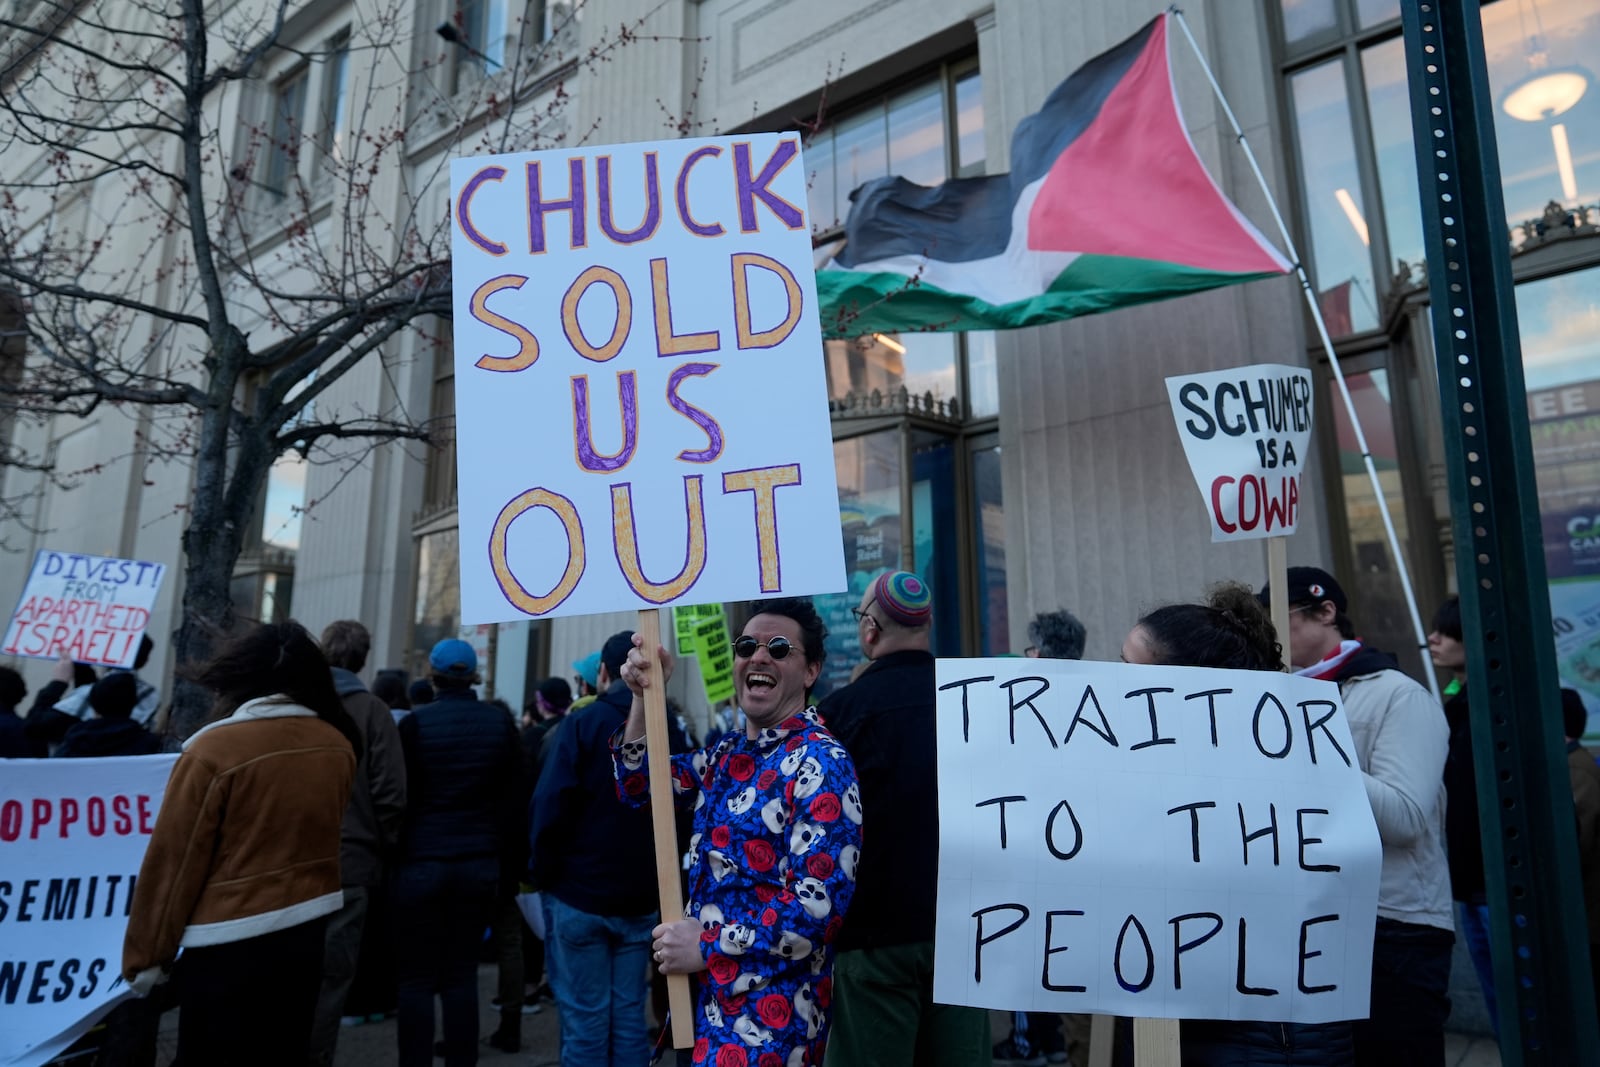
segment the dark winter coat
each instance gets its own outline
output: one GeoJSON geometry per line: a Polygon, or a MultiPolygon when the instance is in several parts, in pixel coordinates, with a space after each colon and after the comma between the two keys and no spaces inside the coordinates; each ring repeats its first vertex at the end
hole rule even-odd
{"type": "Polygon", "coordinates": [[[68,730],[53,756],[75,758],[150,755],[160,752],[162,748],[161,740],[152,734],[142,725],[129,719],[92,718],[77,723],[68,730]]]}
{"type": "Polygon", "coordinates": [[[1355,1060],[1352,1026],[1347,1022],[1305,1024],[1211,1020],[1184,1020],[1180,1027],[1181,1061],[1185,1067],[1353,1067],[1355,1060]]]}
{"type": "Polygon", "coordinates": [[[1463,687],[1445,703],[1444,710],[1450,732],[1444,779],[1447,794],[1446,823],[1447,855],[1453,900],[1475,903],[1484,903],[1485,881],[1483,852],[1467,694],[1463,687]]]}
{"type": "Polygon", "coordinates": [[[863,810],[870,812],[875,825],[895,828],[892,833],[874,834],[859,873],[854,900],[839,943],[840,951],[932,941],[934,937],[935,903],[933,892],[906,893],[905,885],[932,887],[937,883],[939,840],[935,706],[935,657],[928,651],[904,650],[875,659],[855,682],[829,695],[818,707],[820,718],[850,754],[859,779],[863,810]]]}
{"type": "MultiPolygon", "coordinates": [[[[530,828],[531,868],[538,886],[575,909],[602,916],[637,916],[656,912],[659,902],[650,811],[626,805],[617,797],[610,739],[627,720],[633,695],[620,680],[596,701],[569,716],[547,736],[543,761],[531,807],[530,828]]],[[[669,746],[674,753],[687,751],[687,741],[669,719],[669,746]]]]}
{"type": "Polygon", "coordinates": [[[413,860],[446,860],[493,857],[501,861],[503,876],[521,873],[513,857],[519,854],[523,823],[514,801],[521,787],[521,753],[515,725],[505,710],[480,702],[472,689],[440,691],[434,702],[415,709],[398,724],[406,771],[407,808],[400,851],[402,863],[413,860]]]}
{"type": "Polygon", "coordinates": [[[0,758],[29,758],[37,755],[34,745],[28,740],[23,719],[17,715],[13,708],[0,705],[0,758]]]}

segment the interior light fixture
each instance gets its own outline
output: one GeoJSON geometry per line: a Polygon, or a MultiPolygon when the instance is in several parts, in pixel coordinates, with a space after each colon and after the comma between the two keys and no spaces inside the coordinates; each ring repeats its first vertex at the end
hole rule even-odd
{"type": "Polygon", "coordinates": [[[1576,65],[1552,69],[1535,70],[1512,85],[1503,99],[1501,106],[1508,115],[1521,121],[1532,122],[1548,120],[1564,113],[1577,104],[1587,91],[1592,77],[1576,65]]]}
{"type": "Polygon", "coordinates": [[[1342,187],[1335,190],[1335,197],[1363,245],[1370,245],[1370,235],[1368,225],[1361,212],[1348,189],[1342,187]]]}
{"type": "Polygon", "coordinates": [[[882,333],[876,333],[872,336],[880,344],[891,349],[900,355],[904,355],[907,350],[905,346],[896,340],[882,333]]]}
{"type": "Polygon", "coordinates": [[[1566,201],[1573,202],[1578,199],[1577,183],[1565,125],[1560,123],[1554,123],[1551,128],[1551,133],[1563,195],[1566,201]]]}

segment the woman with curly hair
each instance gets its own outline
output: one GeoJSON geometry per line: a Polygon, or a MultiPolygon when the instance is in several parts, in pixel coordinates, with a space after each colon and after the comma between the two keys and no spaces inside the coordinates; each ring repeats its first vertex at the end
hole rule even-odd
{"type": "MultiPolygon", "coordinates": [[[[1139,620],[1122,645],[1122,657],[1125,662],[1251,670],[1282,671],[1285,664],[1275,628],[1252,590],[1238,583],[1221,583],[1211,588],[1203,604],[1175,604],[1156,609],[1139,620]]],[[[1349,1022],[1309,1024],[1211,1020],[1185,1020],[1180,1028],[1182,1060],[1186,1067],[1230,1067],[1247,1064],[1257,1067],[1343,1067],[1354,1064],[1353,1032],[1349,1022]]]]}

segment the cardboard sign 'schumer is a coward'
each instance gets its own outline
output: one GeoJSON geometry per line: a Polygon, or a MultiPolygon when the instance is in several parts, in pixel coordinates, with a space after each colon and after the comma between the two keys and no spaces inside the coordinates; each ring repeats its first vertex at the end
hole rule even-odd
{"type": "Polygon", "coordinates": [[[1135,1017],[1244,1019],[1310,1022],[1367,1017],[1381,846],[1336,685],[1277,673],[1044,660],[939,660],[938,724],[940,849],[935,978],[936,1001],[1004,1009],[1106,1013],[1135,1017]]]}
{"type": "Polygon", "coordinates": [[[797,134],[763,134],[462,159],[452,162],[453,269],[462,617],[471,623],[839,591],[845,580],[806,201],[806,177],[797,134]]]}
{"type": "Polygon", "coordinates": [[[1301,480],[1312,428],[1312,379],[1308,369],[1278,364],[1266,364],[1167,378],[1169,397],[1182,444],[1210,515],[1214,542],[1288,536],[1296,531],[1299,517],[1301,480]]]}

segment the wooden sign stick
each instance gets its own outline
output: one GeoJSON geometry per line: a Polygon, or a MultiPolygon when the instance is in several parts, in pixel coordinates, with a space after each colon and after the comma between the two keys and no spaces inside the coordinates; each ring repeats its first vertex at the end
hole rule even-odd
{"type": "MultiPolygon", "coordinates": [[[[640,609],[637,630],[643,639],[643,646],[649,665],[649,683],[644,690],[647,754],[652,820],[661,922],[669,923],[685,917],[680,871],[681,861],[675,821],[670,748],[663,674],[657,652],[661,642],[658,609],[640,609]]],[[[691,1048],[694,1043],[693,1002],[686,974],[666,975],[673,1048],[691,1048]]]]}
{"type": "Polygon", "coordinates": [[[1287,593],[1287,538],[1279,536],[1266,538],[1268,554],[1268,578],[1272,596],[1270,609],[1272,621],[1277,633],[1277,638],[1282,646],[1285,672],[1292,672],[1294,668],[1289,662],[1289,599],[1287,593]]]}
{"type": "Polygon", "coordinates": [[[1134,1055],[1135,1067],[1180,1067],[1181,1061],[1180,1054],[1179,1021],[1170,1019],[1147,1019],[1137,1018],[1133,1020],[1134,1036],[1134,1055]]]}

